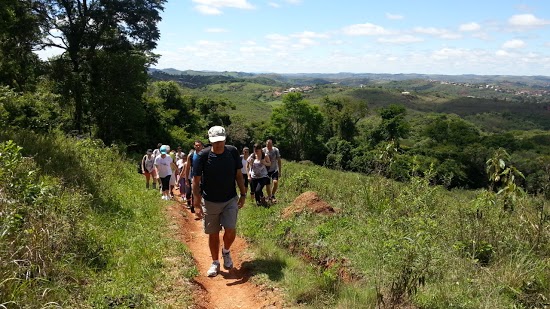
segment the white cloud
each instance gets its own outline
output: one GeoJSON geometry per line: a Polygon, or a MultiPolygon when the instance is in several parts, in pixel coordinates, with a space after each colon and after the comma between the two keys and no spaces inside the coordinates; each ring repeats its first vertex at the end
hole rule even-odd
{"type": "Polygon", "coordinates": [[[496,56],[503,57],[510,57],[513,55],[508,52],[509,51],[502,50],[498,50],[495,54],[496,56]]]}
{"type": "Polygon", "coordinates": [[[439,28],[431,27],[416,27],[412,29],[415,32],[425,34],[434,35],[438,36],[448,32],[448,30],[439,28]]]}
{"type": "Polygon", "coordinates": [[[268,53],[272,50],[270,49],[265,47],[257,46],[241,46],[239,50],[244,53],[254,53],[252,54],[259,53],[268,53]]]}
{"type": "Polygon", "coordinates": [[[222,13],[222,11],[214,7],[207,6],[203,5],[198,5],[194,7],[196,10],[205,15],[221,15],[222,13]]]}
{"type": "Polygon", "coordinates": [[[502,45],[503,50],[504,49],[513,49],[522,48],[526,46],[526,43],[523,41],[518,39],[515,39],[507,41],[502,45]]]}
{"type": "Polygon", "coordinates": [[[443,49],[433,51],[431,57],[436,60],[458,59],[462,58],[470,54],[470,50],[465,49],[441,48],[443,49]]]}
{"type": "Polygon", "coordinates": [[[383,43],[400,44],[402,44],[415,43],[424,41],[424,39],[410,35],[401,35],[403,36],[389,37],[380,38],[376,41],[383,43]]]}
{"type": "Polygon", "coordinates": [[[299,41],[300,45],[305,46],[303,47],[308,46],[316,45],[320,44],[316,42],[316,41],[309,38],[300,38],[299,41]]]}
{"type": "Polygon", "coordinates": [[[280,4],[273,2],[269,2],[268,5],[274,8],[280,8],[280,4]]]}
{"type": "Polygon", "coordinates": [[[404,16],[396,14],[387,13],[385,14],[387,19],[394,20],[400,20],[404,18],[404,16]]]}
{"type": "Polygon", "coordinates": [[[204,30],[206,31],[204,32],[213,33],[223,33],[230,32],[226,29],[220,28],[209,28],[204,30]]]}
{"type": "Polygon", "coordinates": [[[458,39],[462,37],[462,35],[460,34],[454,33],[448,30],[449,29],[430,27],[417,27],[413,28],[413,32],[414,32],[422,34],[430,35],[438,37],[442,39],[458,39]]]}
{"type": "Polygon", "coordinates": [[[296,4],[301,4],[302,0],[287,0],[285,1],[291,4],[298,5],[296,4]]]}
{"type": "Polygon", "coordinates": [[[383,35],[387,35],[392,33],[391,31],[387,30],[380,26],[374,24],[368,23],[363,24],[357,24],[348,26],[343,29],[344,34],[351,36],[364,36],[383,35]]]}
{"type": "Polygon", "coordinates": [[[478,31],[482,28],[481,27],[478,23],[472,22],[468,23],[459,25],[459,31],[469,32],[472,31],[478,31]]]}
{"type": "Polygon", "coordinates": [[[531,14],[521,14],[517,15],[514,15],[508,19],[508,23],[513,26],[522,27],[539,27],[543,26],[550,25],[550,21],[548,20],[540,19],[535,16],[531,14]]]}
{"type": "Polygon", "coordinates": [[[462,35],[457,33],[447,32],[449,33],[445,33],[439,36],[441,39],[454,40],[462,38],[462,35]]]}
{"type": "Polygon", "coordinates": [[[249,9],[254,9],[254,6],[246,0],[192,0],[193,2],[198,4],[195,7],[198,11],[206,15],[219,15],[223,13],[222,10],[224,8],[249,9]]]}
{"type": "Polygon", "coordinates": [[[268,34],[270,35],[266,35],[265,38],[270,41],[281,43],[287,42],[289,39],[288,37],[280,34],[268,34]]]}
{"type": "Polygon", "coordinates": [[[472,36],[478,39],[482,40],[487,41],[491,39],[491,37],[488,33],[482,32],[478,32],[480,33],[476,33],[472,34],[472,36]]]}
{"type": "Polygon", "coordinates": [[[305,31],[300,33],[294,34],[292,34],[291,37],[300,38],[328,38],[329,36],[325,34],[318,33],[309,31],[305,31]]]}

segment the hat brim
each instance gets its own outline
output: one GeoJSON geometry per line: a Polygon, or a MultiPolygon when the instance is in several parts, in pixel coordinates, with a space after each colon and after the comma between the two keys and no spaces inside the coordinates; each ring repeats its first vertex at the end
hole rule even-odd
{"type": "Polygon", "coordinates": [[[226,137],[224,136],[217,136],[215,137],[209,137],[209,141],[212,143],[216,142],[225,141],[226,139],[226,137]]]}
{"type": "Polygon", "coordinates": [[[160,151],[161,154],[167,154],[167,152],[165,151],[160,151]]]}

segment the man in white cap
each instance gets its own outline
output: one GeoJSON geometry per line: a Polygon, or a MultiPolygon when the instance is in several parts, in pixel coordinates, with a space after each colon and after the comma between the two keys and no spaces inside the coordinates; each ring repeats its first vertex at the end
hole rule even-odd
{"type": "Polygon", "coordinates": [[[208,131],[209,139],[212,146],[204,149],[198,154],[198,160],[193,160],[193,180],[192,184],[193,190],[193,203],[197,216],[203,219],[205,233],[209,235],[209,246],[213,262],[207,273],[210,278],[217,275],[220,269],[219,255],[220,243],[219,232],[224,228],[222,254],[224,268],[229,270],[234,267],[230,254],[230,248],[236,236],[236,226],[238,210],[243,207],[246,199],[246,190],[242,173],[242,161],[236,147],[229,145],[225,145],[226,135],[225,129],[220,126],[214,126],[208,131]],[[238,198],[234,182],[237,182],[241,195],[238,198]]]}

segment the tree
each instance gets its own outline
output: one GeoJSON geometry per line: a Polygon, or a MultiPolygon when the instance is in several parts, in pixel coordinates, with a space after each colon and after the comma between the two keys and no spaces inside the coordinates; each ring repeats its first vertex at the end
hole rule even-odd
{"type": "Polygon", "coordinates": [[[433,120],[430,124],[426,126],[425,135],[431,138],[438,143],[455,145],[463,147],[480,141],[480,134],[478,129],[472,124],[462,119],[455,115],[442,115],[433,120]]]}
{"type": "Polygon", "coordinates": [[[357,124],[367,113],[367,105],[366,101],[360,100],[352,100],[345,98],[330,99],[328,96],[323,99],[323,105],[322,110],[327,123],[326,130],[327,138],[337,137],[340,139],[346,140],[351,142],[357,133],[357,124]]]}
{"type": "Polygon", "coordinates": [[[2,0],[0,3],[0,83],[11,87],[19,91],[26,90],[33,86],[40,67],[40,62],[37,55],[33,54],[33,48],[40,40],[40,30],[38,20],[32,13],[32,7],[35,5],[33,1],[27,0],[2,0]]]}
{"type": "Polygon", "coordinates": [[[156,47],[156,41],[160,36],[156,24],[161,20],[160,13],[166,0],[127,0],[113,1],[91,0],[33,0],[36,4],[35,11],[43,25],[44,30],[47,35],[41,45],[43,47],[55,47],[64,51],[59,61],[67,61],[70,73],[63,76],[63,83],[71,89],[69,93],[71,101],[74,105],[74,128],[81,133],[83,124],[83,117],[87,111],[94,112],[89,103],[94,101],[94,95],[89,86],[93,77],[97,76],[100,72],[96,71],[94,76],[94,61],[101,57],[111,54],[121,55],[125,52],[139,53],[147,57],[147,65],[156,60],[150,52],[156,47]],[[107,51],[106,55],[98,55],[98,51],[107,51]]]}
{"type": "Polygon", "coordinates": [[[303,99],[301,93],[289,93],[283,97],[283,105],[274,109],[271,118],[271,129],[278,144],[282,151],[288,159],[299,160],[311,160],[317,163],[323,163],[325,156],[323,143],[319,139],[320,134],[323,121],[323,117],[317,106],[312,105],[303,99]]]}
{"type": "Polygon", "coordinates": [[[383,141],[392,142],[398,150],[400,145],[399,140],[407,137],[410,131],[409,125],[404,119],[406,112],[405,106],[392,104],[385,108],[381,109],[379,113],[382,120],[378,128],[373,131],[371,135],[373,146],[383,141]]]}

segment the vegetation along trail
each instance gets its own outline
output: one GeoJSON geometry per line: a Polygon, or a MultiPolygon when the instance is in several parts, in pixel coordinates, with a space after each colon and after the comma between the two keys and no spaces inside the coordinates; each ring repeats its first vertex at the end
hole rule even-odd
{"type": "Polygon", "coordinates": [[[251,270],[244,266],[250,261],[250,257],[246,254],[247,242],[238,236],[231,248],[234,266],[230,271],[221,268],[218,276],[212,278],[205,275],[212,261],[208,246],[208,239],[202,228],[202,221],[196,220],[193,214],[183,207],[183,203],[178,202],[170,205],[167,211],[171,222],[177,226],[179,239],[186,244],[193,255],[199,274],[194,278],[195,284],[193,299],[197,308],[213,309],[218,308],[283,308],[281,297],[271,290],[263,289],[250,282],[251,270]]]}

